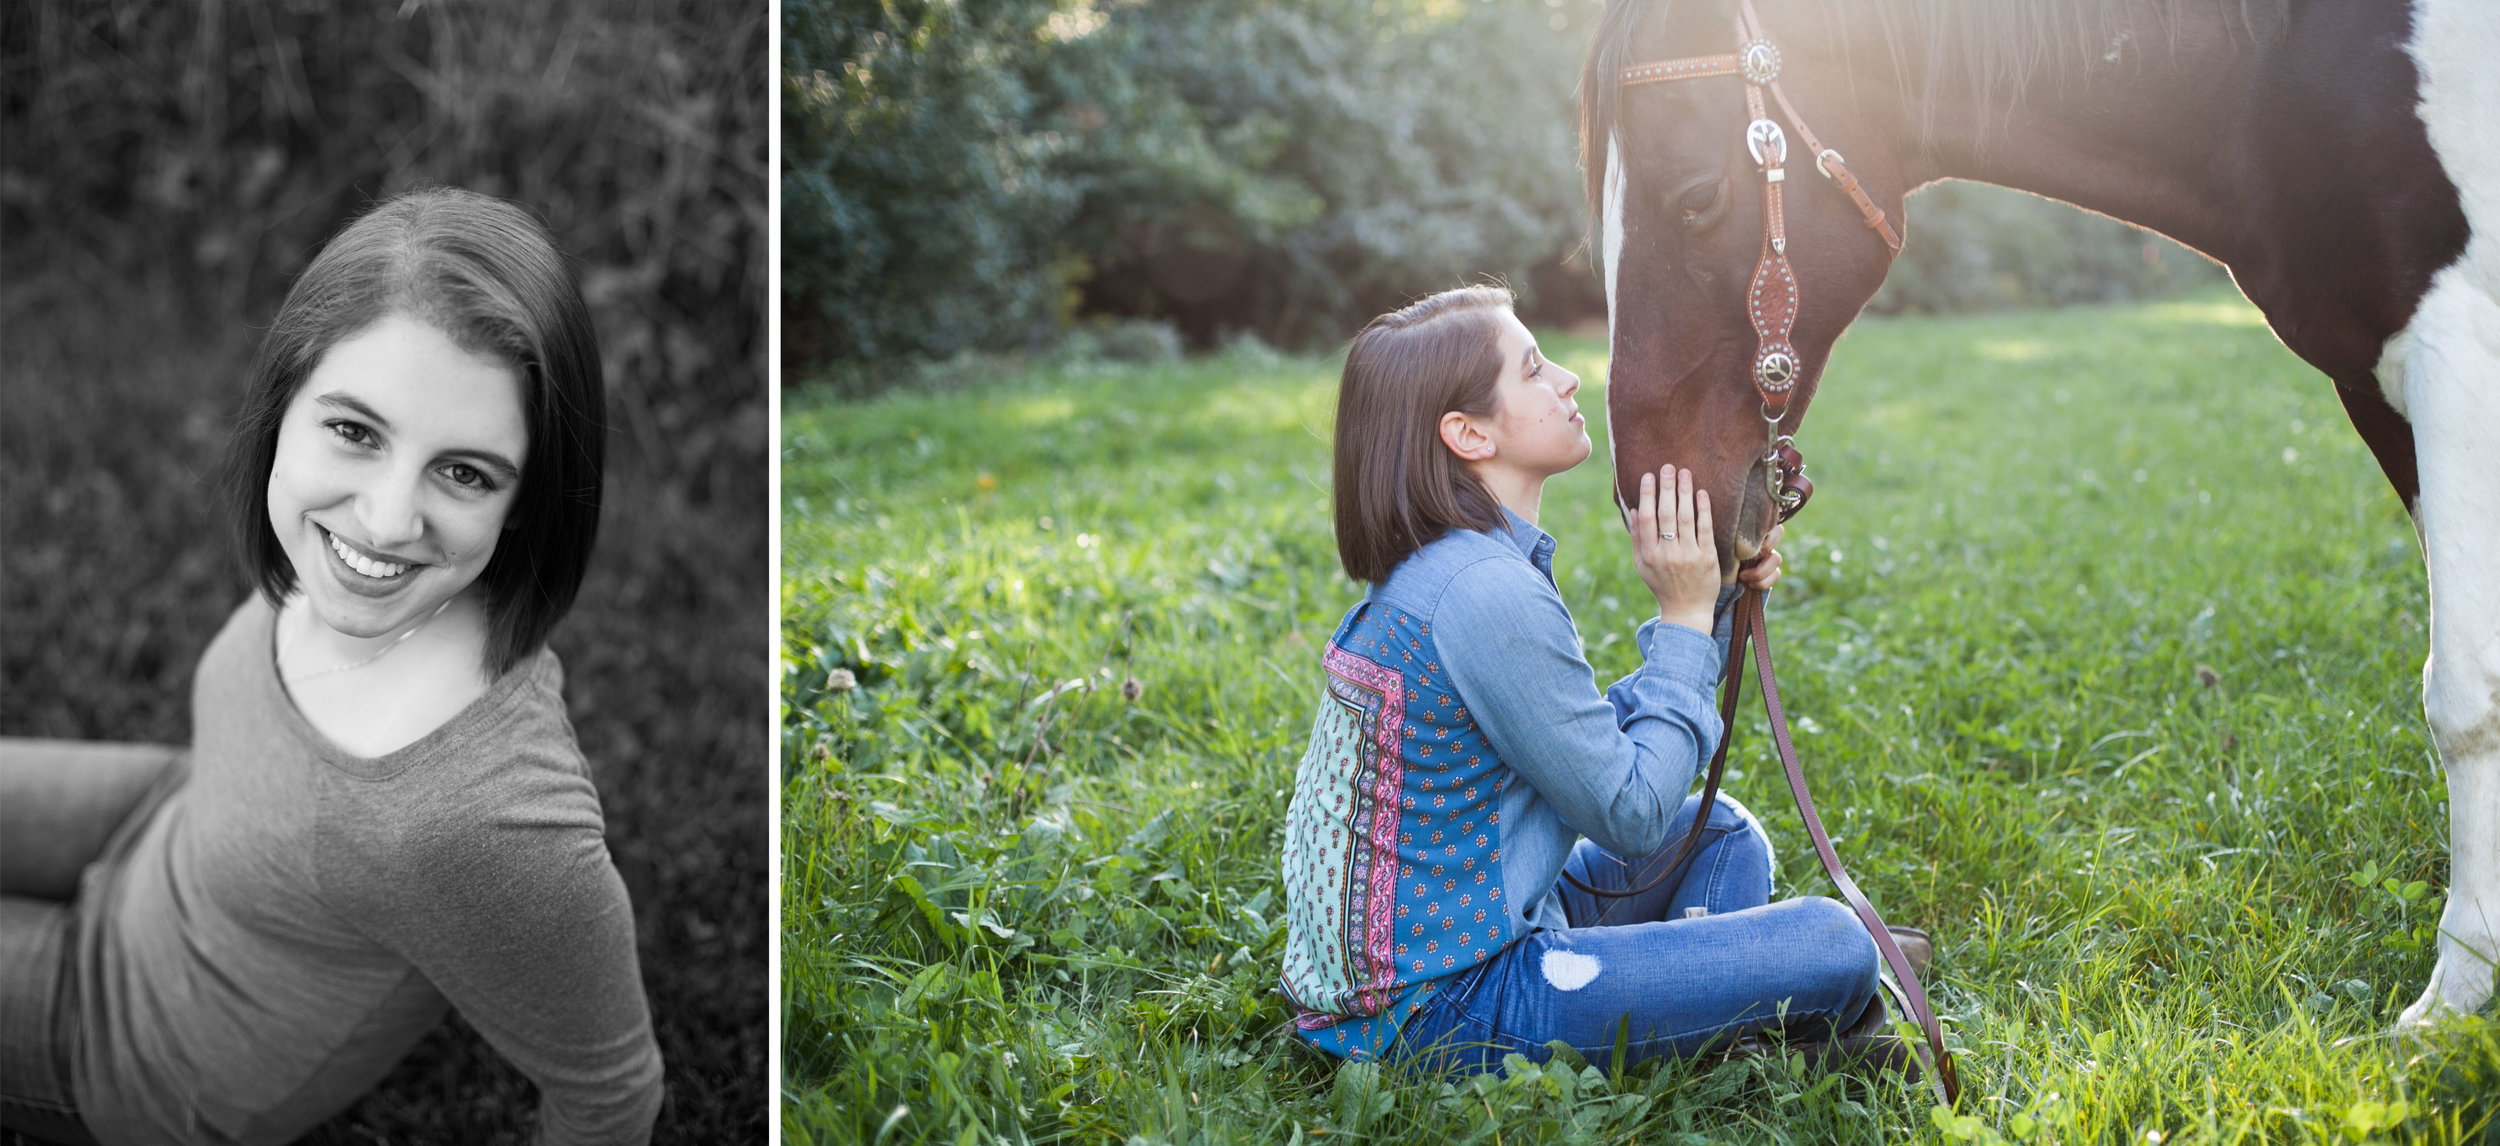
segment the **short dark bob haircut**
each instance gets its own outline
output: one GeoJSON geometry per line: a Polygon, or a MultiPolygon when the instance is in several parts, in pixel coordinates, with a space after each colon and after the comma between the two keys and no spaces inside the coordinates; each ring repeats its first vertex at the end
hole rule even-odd
{"type": "Polygon", "coordinates": [[[522,375],[527,447],[516,498],[493,556],[478,578],[486,590],[489,632],[484,665],[498,677],[537,651],[574,602],[595,544],[601,508],[606,420],[601,363],[592,323],[570,266],[539,221],[515,204],[460,189],[430,187],[394,197],[353,222],[327,243],[293,285],[260,348],[225,463],[224,493],[246,573],[274,606],[295,589],[298,577],[268,518],[266,495],[284,411],[329,349],[395,314],[422,321],[467,351],[505,361],[522,375]]]}
{"type": "Polygon", "coordinates": [[[1341,563],[1350,579],[1380,583],[1410,554],[1452,529],[1495,530],[1505,525],[1500,504],[1466,463],[1451,452],[1440,437],[1439,422],[1450,411],[1488,418],[1498,411],[1501,317],[1512,309],[1516,297],[1507,287],[1482,285],[1435,293],[1373,320],[1352,340],[1341,380],[1334,437],[1333,480],[1334,524],[1341,563]]]}

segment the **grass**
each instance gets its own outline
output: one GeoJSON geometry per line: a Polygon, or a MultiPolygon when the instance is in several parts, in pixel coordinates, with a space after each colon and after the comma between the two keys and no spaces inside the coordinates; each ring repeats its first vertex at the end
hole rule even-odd
{"type": "MultiPolygon", "coordinates": [[[[2420,1040],[2386,1033],[2426,977],[2446,870],[2444,786],[2418,711],[2426,597],[2410,526],[2329,392],[2234,295],[2181,302],[1978,317],[1864,320],[1843,340],[1803,440],[1820,493],[1785,545],[1791,569],[1771,605],[1787,697],[1819,804],[1853,873],[1891,920],[1935,931],[1935,990],[1972,1096],[1951,1116],[1914,1088],[1802,1077],[1775,1059],[1719,1066],[1528,1063],[1466,1085],[1335,1064],[1295,1045],[1272,987],[1284,937],[1279,829],[1318,686],[1317,649],[1358,591],[1337,571],[1325,507],[1335,362],[1244,355],[1153,367],[1039,366],[961,394],[790,403],[783,432],[783,1109],[786,1142],[885,1142],[2275,1141],[2500,1139],[2500,1027],[2468,1017],[2420,1040]]],[[[1608,503],[1604,440],[1594,460],[1548,486],[1542,524],[1560,540],[1556,574],[1602,681],[1631,669],[1643,594],[1608,503]]],[[[1728,787],[1768,816],[1785,894],[1822,892],[1755,711],[1738,734],[1728,787]]],[[[1548,352],[1592,380],[1604,377],[1602,342],[1546,336],[1548,352]]]]}

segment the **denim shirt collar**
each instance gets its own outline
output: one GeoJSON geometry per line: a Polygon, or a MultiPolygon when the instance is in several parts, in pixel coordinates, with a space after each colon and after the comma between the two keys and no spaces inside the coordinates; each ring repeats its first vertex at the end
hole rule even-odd
{"type": "Polygon", "coordinates": [[[1495,534],[1509,540],[1551,584],[1555,583],[1551,562],[1556,545],[1554,538],[1504,506],[1503,511],[1507,527],[1505,532],[1495,534]]]}
{"type": "Polygon", "coordinates": [[[1481,558],[1487,543],[1518,553],[1559,593],[1552,568],[1555,539],[1504,507],[1502,523],[1491,530],[1451,530],[1404,558],[1390,578],[1370,584],[1365,593],[1366,600],[1381,600],[1386,595],[1394,595],[1393,582],[1420,585],[1429,580],[1436,587],[1428,591],[1437,595],[1440,583],[1429,571],[1453,572],[1473,559],[1481,558]]]}

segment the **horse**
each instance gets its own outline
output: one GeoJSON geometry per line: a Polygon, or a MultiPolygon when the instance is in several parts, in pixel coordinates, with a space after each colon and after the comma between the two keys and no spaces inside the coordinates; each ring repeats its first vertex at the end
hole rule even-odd
{"type": "Polygon", "coordinates": [[[2451,872],[2434,970],[2399,1027],[2479,1008],[2492,995],[2500,942],[2500,5],[2487,0],[2022,0],[1610,0],[1586,56],[1581,89],[1581,154],[1606,290],[1612,359],[1606,401],[1618,499],[1634,500],[1640,477],[1672,459],[1712,493],[1722,560],[1746,557],[1807,491],[1791,449],[1834,342],[1880,285],[1902,240],[1906,193],[1943,177],[1993,183],[2048,196],[2162,233],[2224,264],[2287,348],[2324,374],[2416,525],[2432,602],[2423,709],[2450,788],[2451,872]]]}

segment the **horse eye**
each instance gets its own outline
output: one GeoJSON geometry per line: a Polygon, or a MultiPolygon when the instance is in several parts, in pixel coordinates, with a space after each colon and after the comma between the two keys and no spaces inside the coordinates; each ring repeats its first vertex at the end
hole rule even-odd
{"type": "Polygon", "coordinates": [[[1713,181],[1690,189],[1680,196],[1677,204],[1684,220],[1689,223],[1693,222],[1716,205],[1721,195],[1723,182],[1713,181]]]}

